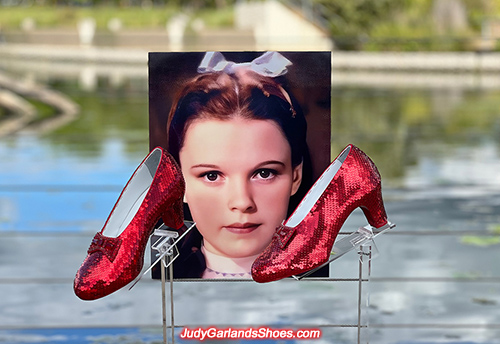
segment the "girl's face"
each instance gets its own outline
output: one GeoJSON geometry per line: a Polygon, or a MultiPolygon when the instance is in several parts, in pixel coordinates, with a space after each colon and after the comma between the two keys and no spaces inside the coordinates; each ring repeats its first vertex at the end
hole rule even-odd
{"type": "Polygon", "coordinates": [[[290,196],[296,192],[300,184],[302,176],[302,164],[292,169],[290,145],[276,123],[271,120],[251,120],[235,118],[225,121],[214,119],[196,120],[191,123],[186,132],[183,146],[179,154],[182,171],[186,181],[185,200],[188,204],[197,227],[204,238],[204,246],[209,251],[226,257],[239,258],[260,254],[270,242],[277,226],[285,219],[290,196]]]}

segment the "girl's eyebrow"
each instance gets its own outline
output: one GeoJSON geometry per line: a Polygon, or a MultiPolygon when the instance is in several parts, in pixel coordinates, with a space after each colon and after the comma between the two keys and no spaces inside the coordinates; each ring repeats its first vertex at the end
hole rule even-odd
{"type": "Polygon", "coordinates": [[[285,167],[285,163],[281,161],[277,160],[268,160],[270,161],[265,161],[257,165],[256,167],[260,167],[270,165],[279,165],[283,167],[285,167]]]}
{"type": "Polygon", "coordinates": [[[190,169],[201,168],[205,168],[216,169],[220,168],[216,165],[210,164],[196,164],[198,165],[194,165],[190,167],[190,169]]]}

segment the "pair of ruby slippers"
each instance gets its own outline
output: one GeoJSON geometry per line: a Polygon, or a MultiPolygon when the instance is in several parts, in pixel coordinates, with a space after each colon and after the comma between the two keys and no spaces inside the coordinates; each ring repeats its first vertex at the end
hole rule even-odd
{"type": "MultiPolygon", "coordinates": [[[[268,282],[303,273],[325,264],[328,260],[335,239],[341,227],[351,212],[359,206],[363,210],[370,224],[377,229],[388,223],[381,195],[381,179],[376,167],[366,154],[353,145],[348,145],[327,169],[310,190],[288,220],[278,227],[272,241],[260,256],[254,262],[252,268],[252,278],[258,282],[268,282]]],[[[74,289],[77,296],[85,300],[93,300],[106,296],[130,283],[139,275],[143,265],[145,247],[157,221],[161,218],[167,226],[177,229],[183,226],[182,201],[184,190],[184,182],[180,169],[172,157],[165,151],[157,147],[143,161],[127,184],[101,231],[96,234],[90,246],[88,253],[75,278],[74,289]]]]}

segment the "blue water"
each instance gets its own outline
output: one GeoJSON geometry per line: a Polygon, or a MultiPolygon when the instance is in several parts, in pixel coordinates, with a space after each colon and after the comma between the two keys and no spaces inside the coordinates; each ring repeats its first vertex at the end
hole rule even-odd
{"type": "MultiPolygon", "coordinates": [[[[123,187],[143,158],[142,153],[127,153],[122,141],[112,138],[103,142],[99,151],[87,149],[82,144],[75,154],[69,149],[59,149],[35,136],[24,135],[0,141],[0,225],[0,231],[28,231],[32,232],[47,231],[96,231],[96,224],[102,224],[116,201],[123,187]]],[[[144,144],[144,157],[147,153],[147,146],[144,144]]]]}
{"type": "MultiPolygon", "coordinates": [[[[8,139],[0,140],[0,185],[96,185],[120,185],[129,178],[135,168],[139,163],[140,154],[126,154],[123,140],[111,138],[104,141],[99,149],[81,144],[63,149],[36,136],[23,135],[8,139]],[[131,168],[130,175],[126,176],[131,168]]],[[[147,154],[148,147],[144,144],[144,154],[147,154]]]]}

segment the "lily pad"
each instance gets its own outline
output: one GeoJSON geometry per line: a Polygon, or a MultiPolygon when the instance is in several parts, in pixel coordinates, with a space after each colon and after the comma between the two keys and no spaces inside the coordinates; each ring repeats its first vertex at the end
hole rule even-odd
{"type": "Polygon", "coordinates": [[[479,246],[483,247],[495,245],[500,244],[500,237],[494,236],[462,236],[460,240],[462,244],[470,245],[475,246],[479,246]]]}

